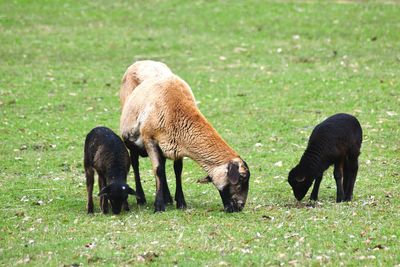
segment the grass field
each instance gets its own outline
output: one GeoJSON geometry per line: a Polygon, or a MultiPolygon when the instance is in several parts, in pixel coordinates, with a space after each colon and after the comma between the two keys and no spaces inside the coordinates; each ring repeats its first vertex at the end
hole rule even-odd
{"type": "MultiPolygon", "coordinates": [[[[0,1],[0,18],[0,265],[72,266],[83,265],[113,265],[118,266],[144,264],[190,266],[258,265],[333,266],[399,266],[400,260],[400,5],[380,2],[353,3],[345,1],[331,2],[223,1],[80,1],[0,1]],[[105,125],[118,132],[120,111],[118,93],[120,80],[128,65],[139,59],[161,60],[190,84],[199,103],[199,108],[223,137],[248,162],[251,172],[249,197],[243,213],[224,214],[218,192],[212,185],[195,183],[206,174],[190,159],[184,161],[183,183],[188,209],[183,212],[170,205],[165,213],[153,214],[155,184],[148,158],[141,160],[144,188],[148,201],[147,207],[140,207],[130,198],[131,212],[116,216],[100,214],[97,196],[94,216],[86,215],[86,192],[83,168],[83,143],[86,135],[94,126],[105,125]],[[340,112],[355,114],[363,126],[364,138],[354,202],[335,204],[335,186],[331,168],[326,172],[320,188],[320,202],[313,208],[306,207],[307,200],[297,205],[287,181],[287,173],[298,162],[314,126],[328,116],[340,112]]],[[[175,189],[171,162],[166,162],[171,192],[175,189]]],[[[132,171],[127,181],[134,186],[132,171]]]]}

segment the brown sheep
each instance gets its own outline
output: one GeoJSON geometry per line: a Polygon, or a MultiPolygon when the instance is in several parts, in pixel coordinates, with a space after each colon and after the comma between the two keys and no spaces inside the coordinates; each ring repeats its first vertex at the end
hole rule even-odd
{"type": "Polygon", "coordinates": [[[194,98],[189,86],[175,74],[164,78],[147,80],[137,87],[128,98],[122,112],[120,126],[121,134],[124,141],[141,154],[148,154],[151,160],[156,178],[156,190],[155,211],[165,211],[164,190],[166,180],[165,173],[165,164],[166,158],[180,161],[184,157],[189,157],[198,163],[208,174],[212,182],[220,192],[224,207],[226,212],[233,212],[242,210],[246,202],[249,184],[250,173],[247,165],[239,156],[221,137],[197,108],[194,98]]]}
{"type": "MultiPolygon", "coordinates": [[[[170,69],[164,63],[150,60],[145,60],[141,61],[138,61],[132,64],[127,70],[123,76],[120,91],[120,98],[121,106],[123,107],[127,98],[139,84],[146,80],[153,79],[157,79],[173,75],[170,69]]],[[[138,204],[146,204],[146,199],[141,183],[139,167],[139,156],[146,157],[148,153],[139,153],[128,141],[126,144],[130,151],[131,159],[131,163],[134,171],[136,190],[139,197],[137,199],[138,204]]],[[[174,168],[177,184],[175,196],[175,200],[177,200],[177,208],[183,209],[186,208],[186,204],[181,187],[181,175],[183,167],[182,159],[178,159],[174,161],[174,168]]],[[[164,184],[164,200],[166,204],[172,204],[173,201],[166,181],[164,184]]],[[[193,93],[192,95],[194,100],[193,93]]]]}

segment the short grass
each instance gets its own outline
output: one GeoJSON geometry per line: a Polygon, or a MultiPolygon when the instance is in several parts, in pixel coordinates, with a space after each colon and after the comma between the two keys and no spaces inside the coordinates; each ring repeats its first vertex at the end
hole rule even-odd
{"type": "MultiPolygon", "coordinates": [[[[231,1],[0,1],[0,216],[0,265],[36,265],[40,266],[85,265],[131,265],[144,264],[190,266],[247,265],[369,266],[378,265],[391,266],[400,264],[400,129],[400,4],[381,2],[322,1],[318,2],[231,1]],[[219,196],[214,186],[195,183],[205,173],[189,158],[184,161],[184,190],[189,208],[182,212],[169,205],[165,213],[153,214],[155,184],[148,158],[141,160],[145,192],[149,202],[146,207],[138,207],[131,198],[132,211],[115,216],[101,214],[96,200],[95,215],[89,216],[85,213],[86,195],[82,161],[84,136],[96,125],[108,126],[118,132],[120,111],[118,98],[119,82],[126,68],[135,60],[148,58],[163,61],[190,84],[204,114],[226,140],[250,165],[251,179],[248,203],[242,213],[224,214],[219,196]],[[320,202],[313,208],[297,205],[286,181],[287,174],[300,158],[312,128],[326,117],[339,112],[353,113],[358,117],[364,129],[364,139],[354,202],[335,204],[335,184],[330,169],[326,173],[320,189],[320,202]]],[[[170,162],[168,162],[169,183],[173,192],[175,187],[170,162]]],[[[133,174],[128,179],[133,186],[133,174]]]]}

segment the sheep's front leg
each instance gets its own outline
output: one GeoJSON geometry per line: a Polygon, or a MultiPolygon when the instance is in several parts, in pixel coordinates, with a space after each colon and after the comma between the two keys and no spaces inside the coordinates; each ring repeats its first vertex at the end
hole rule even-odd
{"type": "Polygon", "coordinates": [[[94,178],[94,172],[92,168],[91,167],[87,167],[86,169],[85,167],[86,184],[88,197],[87,202],[87,213],[93,213],[94,211],[93,197],[92,196],[93,192],[94,178]]]}
{"type": "Polygon", "coordinates": [[[163,187],[164,196],[164,200],[166,204],[173,204],[173,200],[168,186],[167,180],[165,178],[164,189],[163,187]]]}
{"type": "Polygon", "coordinates": [[[123,203],[123,207],[125,211],[130,211],[129,205],[127,200],[126,199],[123,203]]]}
{"type": "MultiPolygon", "coordinates": [[[[105,215],[106,214],[108,213],[108,198],[105,196],[100,196],[100,205],[101,209],[105,215]]],[[[106,181],[103,175],[99,174],[98,173],[99,179],[99,191],[100,193],[105,186],[106,188],[106,181]]]]}
{"type": "Polygon", "coordinates": [[[155,175],[156,179],[156,196],[154,205],[155,207],[155,212],[160,212],[165,211],[166,205],[164,201],[164,192],[166,180],[165,167],[165,163],[166,159],[162,153],[161,149],[152,141],[148,141],[150,142],[146,142],[146,149],[152,163],[153,171],[155,175]]]}
{"type": "Polygon", "coordinates": [[[175,194],[176,206],[178,209],[185,209],[187,206],[185,201],[183,192],[182,188],[182,184],[181,177],[183,165],[183,160],[181,159],[179,159],[174,161],[174,170],[176,178],[176,190],[175,194]]]}
{"type": "Polygon", "coordinates": [[[137,203],[138,205],[142,205],[146,204],[146,200],[144,192],[142,187],[139,169],[139,154],[135,151],[132,149],[130,150],[131,162],[134,172],[135,181],[137,198],[137,203]]]}
{"type": "Polygon", "coordinates": [[[318,196],[320,184],[322,179],[322,176],[320,176],[316,178],[314,184],[312,192],[310,196],[310,200],[316,201],[317,199],[318,201],[318,196]]]}
{"type": "Polygon", "coordinates": [[[339,163],[334,165],[334,177],[336,182],[337,190],[336,202],[342,202],[344,199],[343,179],[343,164],[339,163]]]}

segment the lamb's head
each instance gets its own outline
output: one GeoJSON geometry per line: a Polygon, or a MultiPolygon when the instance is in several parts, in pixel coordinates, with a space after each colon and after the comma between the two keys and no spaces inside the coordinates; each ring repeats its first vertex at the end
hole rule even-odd
{"type": "Polygon", "coordinates": [[[245,161],[239,158],[235,158],[227,163],[215,169],[215,170],[211,176],[212,181],[219,191],[224,206],[225,212],[236,212],[240,211],[244,208],[247,198],[249,186],[250,171],[245,161]]]}
{"type": "Polygon", "coordinates": [[[297,166],[292,169],[289,173],[288,178],[288,182],[292,188],[294,195],[297,200],[302,200],[307,193],[313,182],[313,179],[309,177],[306,174],[300,167],[298,164],[297,166]]]}
{"type": "Polygon", "coordinates": [[[103,196],[107,197],[110,201],[112,209],[113,214],[119,214],[121,210],[123,202],[127,200],[129,194],[134,195],[136,195],[136,193],[130,186],[125,183],[112,183],[100,190],[99,196],[103,196]]]}

